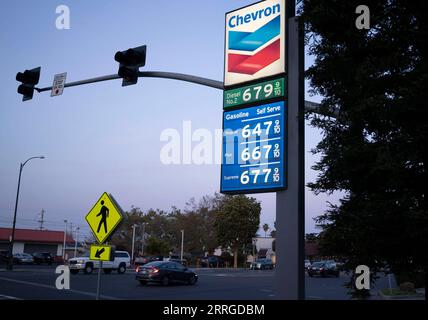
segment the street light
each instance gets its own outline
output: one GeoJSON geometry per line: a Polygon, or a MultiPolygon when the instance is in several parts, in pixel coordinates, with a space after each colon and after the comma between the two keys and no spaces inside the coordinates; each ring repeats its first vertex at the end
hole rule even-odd
{"type": "Polygon", "coordinates": [[[76,227],[75,236],[75,244],[74,253],[74,257],[76,257],[77,251],[78,235],[79,227],[76,227]]]}
{"type": "Polygon", "coordinates": [[[7,268],[9,270],[13,270],[13,250],[15,234],[16,220],[18,201],[19,197],[20,185],[22,171],[27,162],[28,162],[33,159],[45,159],[45,157],[43,156],[34,156],[36,157],[31,157],[24,162],[25,163],[20,163],[19,177],[18,182],[17,192],[16,199],[14,214],[13,222],[12,235],[10,245],[10,253],[9,262],[7,268]]]}
{"type": "Polygon", "coordinates": [[[144,222],[142,223],[143,227],[142,235],[141,250],[141,256],[144,256],[144,252],[145,238],[145,230],[146,222],[144,222]]]}
{"type": "Polygon", "coordinates": [[[181,230],[181,253],[180,257],[181,257],[180,263],[182,263],[183,259],[183,255],[184,241],[184,230],[181,230]]]}
{"type": "Polygon", "coordinates": [[[133,265],[134,261],[134,251],[135,235],[135,229],[136,225],[134,223],[132,227],[133,228],[132,241],[132,247],[131,262],[133,265]]]}

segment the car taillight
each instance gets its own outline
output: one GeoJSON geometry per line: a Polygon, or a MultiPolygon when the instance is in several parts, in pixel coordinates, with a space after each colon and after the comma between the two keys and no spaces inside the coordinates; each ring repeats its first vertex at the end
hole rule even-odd
{"type": "Polygon", "coordinates": [[[158,273],[160,270],[157,268],[153,268],[152,271],[152,273],[158,273]]]}
{"type": "Polygon", "coordinates": [[[137,273],[140,271],[140,267],[138,265],[135,270],[137,273]]]}
{"type": "Polygon", "coordinates": [[[320,271],[324,271],[324,268],[320,268],[320,271]]]}

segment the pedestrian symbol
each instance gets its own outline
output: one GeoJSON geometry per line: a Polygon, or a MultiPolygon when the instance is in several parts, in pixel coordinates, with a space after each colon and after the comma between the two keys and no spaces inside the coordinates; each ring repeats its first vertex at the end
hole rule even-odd
{"type": "Polygon", "coordinates": [[[109,209],[104,205],[104,200],[102,200],[101,203],[102,206],[100,212],[96,215],[98,216],[96,217],[101,216],[101,220],[100,221],[97,229],[97,233],[99,233],[101,227],[103,223],[104,225],[104,229],[106,234],[107,232],[107,218],[109,213],[109,209]]]}
{"type": "Polygon", "coordinates": [[[123,218],[120,207],[117,204],[112,196],[105,193],[103,194],[86,216],[85,218],[91,229],[98,243],[102,244],[109,238],[112,233],[117,227],[123,218]]]}

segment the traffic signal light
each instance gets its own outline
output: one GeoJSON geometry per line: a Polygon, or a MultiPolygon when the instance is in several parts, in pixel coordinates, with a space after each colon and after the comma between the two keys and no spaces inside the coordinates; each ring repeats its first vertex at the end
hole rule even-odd
{"type": "Polygon", "coordinates": [[[120,63],[118,73],[119,76],[123,78],[122,86],[132,85],[137,83],[138,77],[139,68],[145,66],[146,54],[146,45],[138,47],[129,49],[125,51],[118,51],[115,55],[115,60],[120,63]]]}
{"type": "Polygon", "coordinates": [[[18,88],[17,91],[18,93],[23,95],[23,101],[29,100],[32,99],[34,91],[34,86],[39,83],[40,73],[41,67],[40,67],[29,70],[25,70],[22,74],[22,72],[18,72],[16,75],[16,80],[22,83],[18,88]]]}

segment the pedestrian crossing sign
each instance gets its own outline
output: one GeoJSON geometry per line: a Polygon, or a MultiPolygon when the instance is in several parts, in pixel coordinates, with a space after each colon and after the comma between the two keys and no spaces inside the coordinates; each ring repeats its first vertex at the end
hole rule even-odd
{"type": "Polygon", "coordinates": [[[103,244],[112,234],[118,226],[123,219],[123,213],[120,207],[115,200],[111,194],[110,195],[104,192],[96,203],[86,216],[85,218],[95,238],[99,244],[103,244]]]}

